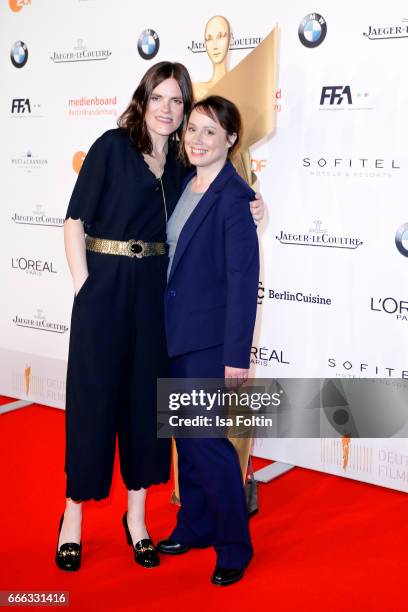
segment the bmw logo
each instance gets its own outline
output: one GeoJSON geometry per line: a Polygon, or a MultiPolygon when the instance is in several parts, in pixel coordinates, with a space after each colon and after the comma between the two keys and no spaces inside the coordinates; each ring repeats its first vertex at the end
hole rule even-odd
{"type": "Polygon", "coordinates": [[[408,222],[399,227],[396,233],[395,240],[396,246],[398,250],[403,256],[408,257],[408,222]]]}
{"type": "Polygon", "coordinates": [[[158,52],[160,44],[159,38],[157,33],[154,30],[148,29],[143,31],[139,37],[138,42],[138,51],[140,55],[143,59],[149,60],[156,56],[158,52]]]}
{"type": "Polygon", "coordinates": [[[306,16],[299,25],[298,33],[301,43],[305,46],[309,48],[317,47],[319,45],[324,41],[327,31],[327,24],[323,17],[319,14],[315,13],[311,13],[306,16]]]}
{"type": "Polygon", "coordinates": [[[28,49],[25,43],[21,41],[16,41],[12,47],[10,52],[10,56],[12,64],[17,68],[22,68],[27,63],[28,57],[28,49]]]}

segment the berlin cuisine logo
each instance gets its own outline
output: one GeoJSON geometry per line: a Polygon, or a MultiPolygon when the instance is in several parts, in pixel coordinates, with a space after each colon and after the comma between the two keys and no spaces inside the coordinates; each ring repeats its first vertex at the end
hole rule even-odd
{"type": "Polygon", "coordinates": [[[159,50],[160,44],[160,40],[158,34],[154,30],[150,29],[146,29],[140,34],[137,45],[138,50],[139,54],[143,59],[148,60],[154,58],[157,54],[159,50]]]}
{"type": "Polygon", "coordinates": [[[291,231],[281,230],[279,235],[274,236],[282,245],[306,246],[345,249],[350,250],[354,250],[363,245],[363,241],[356,237],[352,236],[330,234],[327,230],[322,227],[322,221],[316,219],[313,225],[307,233],[294,233],[291,231]]]}
{"type": "Polygon", "coordinates": [[[258,305],[262,305],[264,300],[271,300],[283,302],[292,302],[304,304],[323,305],[332,306],[332,298],[323,297],[318,294],[310,292],[295,291],[290,291],[286,289],[282,291],[278,291],[275,289],[266,289],[261,281],[259,281],[258,292],[258,305]]]}
{"type": "Polygon", "coordinates": [[[319,46],[325,39],[327,32],[327,25],[325,20],[319,13],[311,13],[306,16],[299,25],[298,34],[300,41],[306,48],[313,48],[319,46]]]}

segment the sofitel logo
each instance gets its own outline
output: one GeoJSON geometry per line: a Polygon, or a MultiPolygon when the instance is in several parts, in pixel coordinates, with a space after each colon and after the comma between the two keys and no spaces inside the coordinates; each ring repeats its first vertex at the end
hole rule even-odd
{"type": "Polygon", "coordinates": [[[27,151],[27,153],[19,157],[13,158],[12,157],[11,162],[12,166],[21,170],[25,170],[26,172],[31,173],[32,171],[42,169],[48,165],[48,160],[44,158],[40,158],[39,156],[33,155],[31,151],[27,151]]]}
{"type": "Polygon", "coordinates": [[[359,238],[346,236],[338,236],[329,234],[326,230],[321,228],[322,222],[319,220],[314,220],[314,227],[310,228],[308,233],[293,233],[281,230],[280,234],[275,237],[282,244],[286,245],[309,246],[344,249],[355,250],[364,243],[359,238]]]}
{"type": "Polygon", "coordinates": [[[88,61],[98,61],[107,60],[112,54],[112,50],[106,49],[88,50],[87,46],[84,43],[83,39],[78,39],[76,45],[71,51],[54,51],[50,58],[55,63],[64,63],[88,61]]]}
{"type": "Polygon", "coordinates": [[[290,361],[285,360],[284,354],[282,350],[271,349],[267,347],[257,347],[253,346],[251,349],[251,356],[250,363],[253,365],[257,365],[267,367],[275,363],[290,365],[290,361]]]}
{"type": "Polygon", "coordinates": [[[373,378],[378,376],[382,378],[397,378],[408,379],[408,370],[398,370],[395,368],[382,366],[368,362],[344,360],[336,360],[336,358],[328,358],[327,363],[328,366],[336,371],[336,375],[343,378],[347,377],[354,378],[373,378]]]}
{"type": "Polygon", "coordinates": [[[64,224],[64,217],[48,216],[43,209],[42,205],[38,204],[36,208],[32,214],[22,214],[15,212],[11,219],[17,224],[38,226],[55,227],[62,227],[64,224]]]}
{"type": "Polygon", "coordinates": [[[13,256],[12,261],[12,268],[17,270],[24,271],[28,274],[40,276],[45,272],[55,274],[58,272],[54,268],[54,263],[51,261],[43,261],[38,259],[36,260],[23,257],[19,257],[15,258],[13,256]]]}
{"type": "Polygon", "coordinates": [[[26,328],[42,331],[63,334],[67,332],[69,328],[65,324],[61,323],[57,323],[48,321],[46,317],[43,313],[43,309],[37,309],[37,313],[32,318],[19,315],[15,315],[13,322],[16,326],[26,328]]]}
{"type": "Polygon", "coordinates": [[[315,176],[340,177],[367,178],[390,178],[401,169],[398,161],[394,159],[374,158],[368,158],[328,157],[321,157],[317,158],[307,157],[302,158],[302,167],[309,169],[310,175],[315,176]]]}
{"type": "Polygon", "coordinates": [[[387,314],[394,315],[397,320],[404,321],[408,321],[408,301],[402,300],[398,300],[392,297],[380,298],[375,298],[371,297],[370,303],[370,307],[371,311],[382,312],[387,314]]]}
{"type": "Polygon", "coordinates": [[[389,39],[408,38],[408,19],[405,18],[400,21],[405,25],[399,26],[368,26],[368,32],[363,32],[363,35],[370,40],[384,40],[389,39]]]}

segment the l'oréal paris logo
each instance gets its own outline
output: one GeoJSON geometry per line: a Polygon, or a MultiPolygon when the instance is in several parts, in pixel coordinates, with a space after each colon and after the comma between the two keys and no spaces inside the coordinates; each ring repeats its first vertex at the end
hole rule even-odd
{"type": "Polygon", "coordinates": [[[408,322],[408,300],[403,300],[392,297],[370,297],[370,311],[381,313],[386,315],[390,315],[397,320],[400,321],[408,322]]]}
{"type": "Polygon", "coordinates": [[[258,347],[254,345],[251,349],[251,354],[250,363],[253,365],[268,367],[274,364],[286,365],[290,365],[290,362],[282,349],[271,348],[266,346],[258,347]]]}
{"type": "Polygon", "coordinates": [[[27,273],[31,275],[40,276],[44,273],[56,274],[57,270],[55,269],[55,265],[53,261],[45,261],[37,259],[33,259],[25,257],[13,257],[11,262],[11,266],[13,270],[22,271],[27,273]]]}

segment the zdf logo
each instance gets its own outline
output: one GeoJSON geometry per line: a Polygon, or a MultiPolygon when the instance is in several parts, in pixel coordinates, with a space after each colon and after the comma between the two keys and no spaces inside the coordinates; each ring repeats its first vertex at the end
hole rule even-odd
{"type": "Polygon", "coordinates": [[[31,4],[31,0],[9,0],[9,7],[13,12],[17,13],[21,11],[24,6],[27,6],[31,4]]]}

